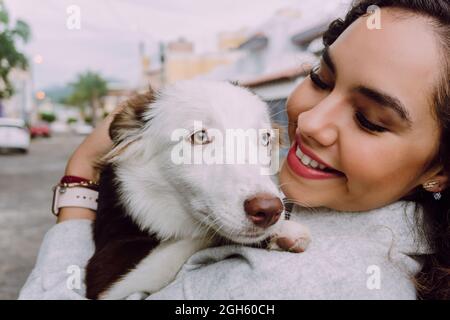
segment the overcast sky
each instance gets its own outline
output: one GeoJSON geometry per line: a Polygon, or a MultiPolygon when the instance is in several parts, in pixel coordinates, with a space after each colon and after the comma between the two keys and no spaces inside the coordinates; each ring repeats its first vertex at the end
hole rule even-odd
{"type": "Polygon", "coordinates": [[[272,16],[276,10],[294,5],[300,1],[308,0],[125,0],[5,0],[7,7],[14,18],[20,18],[29,23],[32,29],[32,39],[25,49],[30,58],[40,54],[43,58],[42,64],[33,64],[33,73],[37,89],[55,85],[62,85],[73,79],[76,74],[87,69],[99,71],[106,77],[124,81],[133,85],[138,81],[139,73],[138,42],[145,41],[148,52],[157,47],[158,42],[172,40],[182,36],[195,42],[197,51],[209,51],[214,47],[217,33],[221,31],[234,31],[243,27],[254,28],[272,16]],[[69,15],[66,11],[70,5],[77,5],[81,10],[81,30],[70,30],[65,26],[69,15]]]}

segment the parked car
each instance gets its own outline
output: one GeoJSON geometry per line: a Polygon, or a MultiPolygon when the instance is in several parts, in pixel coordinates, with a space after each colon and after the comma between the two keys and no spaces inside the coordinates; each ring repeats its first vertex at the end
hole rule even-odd
{"type": "Polygon", "coordinates": [[[78,124],[74,126],[74,130],[77,134],[82,135],[88,135],[93,131],[93,127],[90,125],[83,123],[82,124],[78,124]]]}
{"type": "Polygon", "coordinates": [[[15,150],[19,151],[23,153],[27,153],[30,145],[30,135],[29,131],[26,126],[24,121],[22,119],[6,118],[0,118],[0,149],[15,150]]]}
{"type": "Polygon", "coordinates": [[[32,125],[30,128],[30,133],[32,138],[39,137],[50,137],[51,135],[50,127],[47,124],[43,123],[37,123],[39,124],[32,125]]]}
{"type": "Polygon", "coordinates": [[[56,121],[52,123],[51,122],[50,127],[51,131],[53,134],[66,133],[70,131],[70,129],[69,125],[63,122],[56,121]]]}

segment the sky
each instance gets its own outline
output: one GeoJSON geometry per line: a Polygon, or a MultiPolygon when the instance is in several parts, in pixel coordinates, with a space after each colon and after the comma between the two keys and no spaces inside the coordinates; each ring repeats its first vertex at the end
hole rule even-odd
{"type": "Polygon", "coordinates": [[[253,29],[271,17],[278,9],[292,6],[303,0],[146,0],[13,0],[4,0],[13,19],[19,18],[25,20],[32,28],[32,40],[23,48],[30,58],[35,88],[39,90],[53,86],[61,86],[75,79],[77,74],[88,69],[99,72],[108,79],[114,79],[128,83],[132,86],[137,83],[140,73],[138,46],[139,42],[144,42],[148,53],[155,52],[160,41],[176,40],[181,36],[193,41],[197,52],[206,52],[214,50],[217,33],[224,31],[233,31],[243,28],[253,29]],[[66,24],[71,14],[66,11],[72,4],[80,8],[80,29],[69,29],[66,24]],[[34,59],[38,55],[43,59],[34,59]]]}

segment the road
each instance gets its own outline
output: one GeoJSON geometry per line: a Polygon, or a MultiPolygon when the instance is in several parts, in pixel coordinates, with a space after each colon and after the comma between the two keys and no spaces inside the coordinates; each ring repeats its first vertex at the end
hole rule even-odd
{"type": "Polygon", "coordinates": [[[37,139],[32,141],[30,151],[27,155],[11,154],[6,155],[0,154],[0,289],[0,300],[9,299],[16,299],[19,291],[33,267],[35,262],[40,244],[47,230],[55,223],[55,219],[50,210],[52,195],[51,189],[64,173],[65,164],[70,155],[84,137],[64,135],[45,139],[37,139]]]}

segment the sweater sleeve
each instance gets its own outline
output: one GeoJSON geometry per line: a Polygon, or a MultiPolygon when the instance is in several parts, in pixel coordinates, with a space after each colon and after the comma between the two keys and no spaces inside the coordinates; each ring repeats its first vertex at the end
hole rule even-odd
{"type": "Polygon", "coordinates": [[[18,299],[72,299],[85,299],[85,288],[84,281],[85,267],[94,250],[94,243],[92,237],[92,221],[82,219],[63,222],[52,227],[46,234],[39,250],[37,261],[32,271],[20,292],[18,299]]]}
{"type": "Polygon", "coordinates": [[[413,259],[382,244],[365,239],[339,239],[312,244],[306,252],[298,254],[283,252],[277,252],[245,247],[233,246],[207,249],[194,254],[183,267],[176,280],[165,288],[149,297],[149,299],[346,299],[416,299],[415,289],[410,275],[419,270],[419,264],[413,259]]]}

